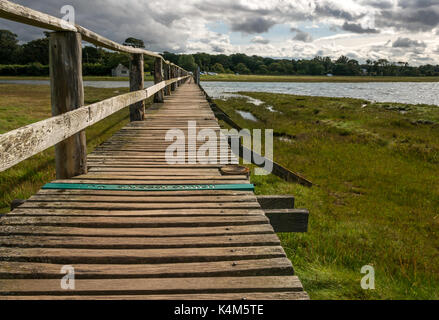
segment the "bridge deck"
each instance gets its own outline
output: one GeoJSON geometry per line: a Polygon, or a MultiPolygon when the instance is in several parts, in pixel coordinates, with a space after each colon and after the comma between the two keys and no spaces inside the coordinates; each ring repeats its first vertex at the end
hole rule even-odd
{"type": "MultiPolygon", "coordinates": [[[[213,299],[308,299],[281,246],[279,240],[260,207],[253,192],[224,190],[168,191],[55,190],[43,189],[0,221],[0,299],[213,299]],[[75,271],[75,290],[61,289],[61,268],[65,265],[72,265],[75,271]]],[[[165,151],[170,142],[164,141],[168,128],[179,128],[187,133],[188,120],[197,120],[197,130],[205,128],[220,129],[213,113],[196,84],[183,84],[161,106],[149,111],[146,121],[130,123],[88,156],[89,174],[58,182],[117,184],[249,184],[247,176],[222,176],[217,165],[168,164],[165,160],[165,151]]]]}

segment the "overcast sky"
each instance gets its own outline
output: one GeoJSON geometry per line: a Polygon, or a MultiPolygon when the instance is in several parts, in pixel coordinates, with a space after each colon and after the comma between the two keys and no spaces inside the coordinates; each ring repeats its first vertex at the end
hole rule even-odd
{"type": "MultiPolygon", "coordinates": [[[[143,39],[150,50],[183,53],[205,52],[230,54],[239,52],[277,58],[311,58],[317,55],[337,57],[343,54],[359,60],[386,58],[396,62],[404,61],[414,65],[430,63],[439,64],[439,0],[234,0],[67,0],[15,0],[15,2],[61,18],[60,8],[64,5],[72,5],[75,9],[77,23],[110,39],[121,42],[130,36],[143,39]]],[[[28,41],[42,36],[42,29],[30,27],[0,19],[0,29],[9,29],[18,34],[21,41],[28,41]]]]}

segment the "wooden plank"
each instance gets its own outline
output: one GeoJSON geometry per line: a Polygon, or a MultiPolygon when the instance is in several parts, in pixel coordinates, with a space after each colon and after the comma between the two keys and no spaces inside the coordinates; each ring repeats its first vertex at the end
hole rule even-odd
{"type": "Polygon", "coordinates": [[[256,235],[240,235],[236,236],[232,235],[224,236],[208,236],[204,237],[202,242],[198,237],[152,237],[148,238],[142,237],[96,237],[74,236],[33,236],[29,235],[25,236],[14,235],[8,236],[0,236],[0,243],[2,247],[39,248],[60,248],[105,249],[148,249],[171,248],[207,248],[211,247],[266,246],[279,246],[280,242],[278,238],[275,234],[260,234],[256,235]]]}
{"type": "Polygon", "coordinates": [[[67,264],[74,264],[78,263],[87,264],[129,264],[164,263],[200,262],[215,261],[229,261],[251,259],[258,259],[281,258],[286,256],[281,246],[256,246],[254,247],[241,247],[223,248],[219,247],[207,248],[192,248],[128,249],[87,249],[65,248],[21,248],[18,250],[14,248],[0,248],[0,261],[33,262],[37,262],[67,264]]]}
{"type": "Polygon", "coordinates": [[[106,228],[150,228],[183,227],[198,227],[221,226],[230,226],[249,225],[264,224],[268,223],[268,218],[259,214],[254,216],[244,216],[204,217],[200,216],[196,217],[79,217],[37,216],[29,216],[25,217],[17,216],[6,216],[2,218],[1,226],[16,225],[49,226],[75,227],[106,228]]]}
{"type": "Polygon", "coordinates": [[[269,292],[268,291],[261,293],[219,293],[199,294],[201,293],[193,294],[177,294],[149,295],[99,295],[89,296],[85,295],[77,296],[68,295],[56,296],[41,295],[37,296],[0,296],[0,300],[65,300],[63,299],[72,300],[309,300],[309,297],[307,293],[303,291],[291,292],[269,292]]]}
{"type": "Polygon", "coordinates": [[[189,216],[228,216],[251,215],[265,215],[264,211],[260,209],[234,208],[205,208],[201,209],[191,208],[176,208],[156,209],[152,208],[144,209],[131,209],[127,210],[119,209],[106,209],[74,208],[61,209],[47,208],[18,208],[8,214],[11,216],[15,215],[28,216],[104,216],[123,217],[127,216],[134,217],[139,217],[166,216],[170,217],[189,216]]]}
{"type": "MultiPolygon", "coordinates": [[[[299,280],[296,276],[268,276],[266,277],[218,277],[196,278],[169,278],[159,279],[155,278],[139,279],[102,279],[96,280],[80,279],[75,281],[74,295],[128,295],[175,294],[184,294],[221,293],[274,292],[302,292],[303,288],[299,280]]],[[[0,280],[0,295],[71,295],[72,293],[61,288],[59,279],[23,279],[11,280],[7,279],[5,280],[0,280]]]]}
{"type": "Polygon", "coordinates": [[[110,203],[104,202],[96,202],[92,203],[86,202],[35,202],[27,202],[20,206],[21,209],[30,208],[45,208],[76,209],[85,209],[118,210],[157,209],[188,209],[186,210],[195,209],[235,209],[239,208],[256,209],[261,208],[257,202],[242,202],[220,203],[207,203],[203,202],[183,203],[185,202],[177,203],[162,203],[158,202],[154,203],[120,203],[114,202],[110,203]]]}
{"type": "Polygon", "coordinates": [[[264,210],[266,215],[270,219],[270,223],[273,227],[274,231],[278,233],[283,232],[308,232],[308,220],[309,214],[308,210],[302,209],[268,209],[264,210]]]}
{"type": "MultiPolygon", "coordinates": [[[[111,279],[134,278],[172,278],[195,277],[216,277],[239,276],[289,275],[293,275],[291,263],[288,259],[282,258],[273,258],[271,259],[237,260],[232,262],[226,261],[180,263],[177,268],[175,264],[139,264],[131,265],[109,264],[104,265],[96,264],[77,264],[74,266],[75,270],[75,279],[111,279]]],[[[60,271],[63,266],[59,264],[39,263],[27,263],[0,261],[0,279],[60,279],[60,271]]]]}
{"type": "Polygon", "coordinates": [[[256,197],[256,198],[262,209],[294,209],[295,198],[291,195],[260,195],[256,197]]]}
{"type": "Polygon", "coordinates": [[[171,237],[180,236],[188,237],[192,236],[196,237],[234,235],[268,234],[273,233],[273,229],[271,225],[267,224],[261,224],[257,225],[236,226],[218,227],[213,227],[161,228],[81,228],[71,227],[19,226],[4,226],[0,225],[0,235],[21,235],[74,236],[93,236],[100,237],[104,236],[113,237],[171,237]]]}
{"type": "Polygon", "coordinates": [[[76,195],[72,194],[64,195],[57,195],[53,196],[49,195],[43,195],[39,194],[31,197],[28,201],[45,202],[51,202],[53,201],[58,202],[62,201],[73,202],[103,202],[134,203],[181,203],[179,202],[188,203],[195,202],[214,203],[237,202],[255,202],[255,197],[250,195],[246,196],[242,195],[238,196],[194,196],[179,197],[171,196],[161,196],[157,197],[149,196],[108,196],[92,194],[94,195],[76,195]]]}

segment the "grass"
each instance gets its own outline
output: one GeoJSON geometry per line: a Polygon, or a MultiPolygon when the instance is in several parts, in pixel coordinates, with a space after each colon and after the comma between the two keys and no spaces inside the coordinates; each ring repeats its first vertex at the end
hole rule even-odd
{"type": "Polygon", "coordinates": [[[382,77],[360,76],[335,76],[331,77],[323,76],[289,76],[255,75],[246,75],[224,74],[219,74],[215,76],[211,75],[201,75],[201,81],[224,81],[247,82],[439,82],[439,77],[382,77]]]}
{"type": "MultiPolygon", "coordinates": [[[[50,86],[38,85],[10,85],[0,84],[0,115],[0,134],[47,118],[51,116],[50,97],[50,86]]],[[[0,173],[0,214],[9,212],[9,207],[12,200],[17,199],[26,199],[39,190],[42,185],[55,179],[54,148],[50,148],[5,171],[0,173]]],[[[129,122],[129,110],[126,108],[86,129],[87,143],[88,152],[90,152],[122,127],[129,122]]],[[[100,101],[113,96],[128,92],[128,88],[112,89],[102,89],[85,87],[85,103],[89,104],[100,101]]]]}
{"type": "Polygon", "coordinates": [[[376,103],[353,99],[298,96],[281,94],[243,92],[242,94],[264,101],[263,105],[255,106],[242,97],[216,101],[237,123],[246,128],[274,128],[277,135],[288,139],[275,138],[274,159],[294,171],[299,172],[315,184],[311,189],[292,183],[287,183],[272,175],[251,177],[258,194],[293,194],[296,198],[297,207],[310,209],[309,233],[303,234],[280,234],[282,244],[305,288],[313,299],[439,299],[439,114],[437,106],[376,103]],[[363,290],[360,286],[362,265],[374,265],[376,278],[376,290],[363,290]],[[250,111],[258,118],[258,122],[249,121],[240,117],[234,110],[250,111]],[[267,111],[268,104],[278,112],[267,111]]]}

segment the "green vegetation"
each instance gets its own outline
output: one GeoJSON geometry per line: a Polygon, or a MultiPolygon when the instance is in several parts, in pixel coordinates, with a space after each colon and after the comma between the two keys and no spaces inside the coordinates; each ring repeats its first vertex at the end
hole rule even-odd
{"type": "MultiPolygon", "coordinates": [[[[381,59],[374,61],[368,60],[364,63],[341,55],[337,60],[326,57],[317,56],[312,59],[276,59],[254,55],[250,56],[240,53],[233,54],[228,56],[224,54],[213,55],[205,53],[187,54],[176,54],[164,51],[163,57],[189,71],[193,71],[199,66],[201,71],[232,74],[275,75],[296,75],[300,76],[307,75],[320,76],[328,74],[339,76],[381,76],[404,77],[439,77],[439,65],[410,66],[407,62],[392,62],[385,59],[381,59]]],[[[23,44],[19,44],[16,34],[8,30],[0,30],[0,75],[12,76],[25,75],[29,76],[42,75],[48,75],[49,51],[49,34],[45,32],[45,37],[23,44]]],[[[83,48],[83,74],[94,76],[110,76],[112,69],[120,64],[129,66],[129,54],[114,52],[88,45],[83,48]]],[[[124,45],[132,46],[138,48],[144,48],[145,44],[143,40],[130,37],[125,40],[124,45]]],[[[154,58],[145,55],[145,71],[152,71],[154,64],[154,58]]]]}
{"type": "Polygon", "coordinates": [[[315,184],[311,189],[292,183],[287,183],[272,175],[251,177],[258,194],[293,194],[296,198],[296,207],[310,209],[309,233],[303,234],[280,234],[283,246],[305,288],[313,299],[439,299],[439,115],[437,106],[376,103],[353,99],[312,97],[280,94],[242,92],[242,94],[264,101],[262,105],[256,106],[241,98],[231,98],[226,101],[216,100],[217,104],[242,126],[248,128],[274,128],[276,134],[274,150],[274,157],[276,161],[305,176],[315,184]],[[375,266],[376,290],[364,290],[360,288],[361,267],[368,264],[375,266]],[[249,111],[258,118],[258,122],[244,120],[234,110],[249,111]],[[267,108],[270,104],[277,112],[270,112],[267,108]]]}
{"type": "MultiPolygon", "coordinates": [[[[0,134],[47,118],[51,116],[50,97],[50,86],[40,86],[8,85],[0,84],[0,115],[0,134]]],[[[55,179],[55,173],[54,150],[51,148],[24,161],[10,169],[0,173],[0,213],[8,212],[11,201],[15,199],[26,199],[39,190],[42,185],[55,179]]],[[[125,108],[96,124],[86,129],[88,153],[97,146],[106,140],[129,121],[129,109],[125,108]]],[[[110,89],[85,88],[85,104],[90,104],[127,92],[128,88],[110,89]]]]}
{"type": "Polygon", "coordinates": [[[246,75],[224,74],[220,74],[216,75],[201,75],[201,81],[214,81],[247,82],[439,82],[439,77],[393,77],[363,76],[335,76],[331,77],[325,76],[287,76],[265,75],[246,75]]]}

